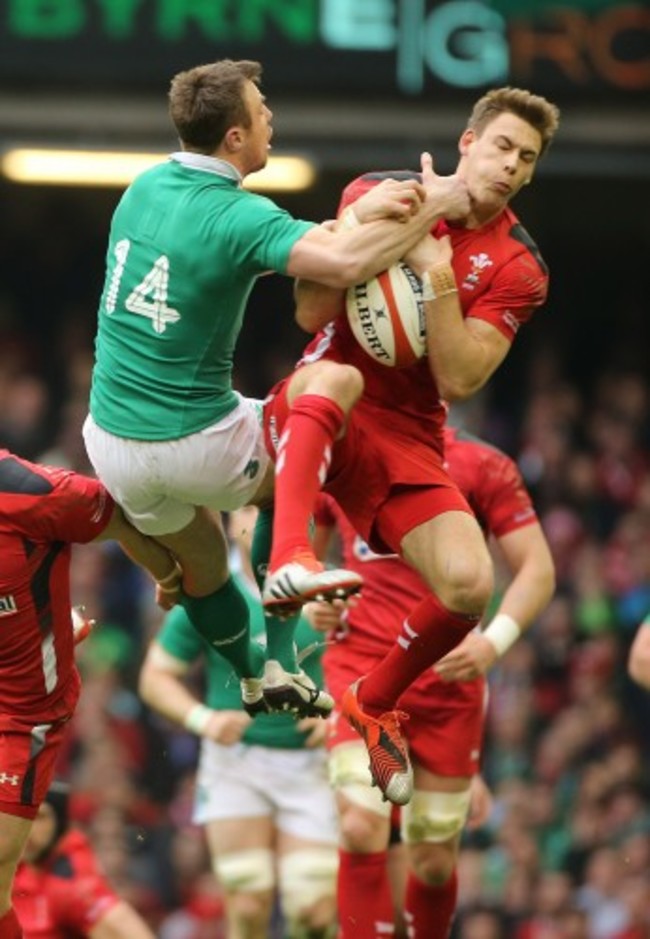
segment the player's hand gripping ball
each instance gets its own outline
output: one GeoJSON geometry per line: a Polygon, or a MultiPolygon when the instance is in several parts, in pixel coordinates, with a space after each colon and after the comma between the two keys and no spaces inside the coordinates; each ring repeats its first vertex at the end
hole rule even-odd
{"type": "Polygon", "coordinates": [[[425,312],[420,280],[406,264],[400,262],[366,282],[349,288],[346,295],[346,308],[348,321],[355,337],[366,353],[383,365],[400,368],[411,365],[423,357],[426,351],[425,312]]]}

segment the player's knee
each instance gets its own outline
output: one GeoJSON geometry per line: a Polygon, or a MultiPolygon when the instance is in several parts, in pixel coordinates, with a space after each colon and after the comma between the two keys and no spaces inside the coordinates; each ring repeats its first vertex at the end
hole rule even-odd
{"type": "Polygon", "coordinates": [[[457,792],[431,792],[416,790],[410,802],[402,811],[402,838],[408,847],[411,866],[416,876],[424,882],[433,885],[444,884],[450,877],[455,866],[460,835],[466,820],[470,801],[470,788],[457,792]]]}
{"type": "Polygon", "coordinates": [[[273,853],[269,849],[260,848],[233,852],[217,856],[214,862],[214,872],[219,882],[225,891],[230,893],[259,894],[272,891],[275,886],[275,873],[273,853]]]}
{"type": "Polygon", "coordinates": [[[350,852],[369,852],[375,850],[378,822],[389,819],[392,808],[389,802],[384,801],[378,789],[372,786],[372,778],[369,771],[367,751],[363,743],[359,742],[341,744],[331,751],[328,762],[328,768],[330,784],[336,793],[339,816],[339,828],[341,843],[350,852]]]}
{"type": "MultiPolygon", "coordinates": [[[[377,834],[378,819],[382,817],[383,812],[378,805],[376,811],[370,804],[367,808],[359,804],[349,803],[339,810],[339,831],[341,843],[347,851],[354,853],[369,853],[374,851],[377,834]]],[[[369,786],[362,791],[358,786],[358,795],[368,795],[368,804],[374,801],[376,790],[369,786]]],[[[347,787],[342,792],[349,796],[351,790],[347,787]]]]}
{"type": "Polygon", "coordinates": [[[449,880],[455,869],[457,859],[456,840],[438,844],[426,843],[414,844],[409,847],[409,853],[410,867],[417,879],[428,885],[435,886],[441,886],[449,880]]]}
{"type": "Polygon", "coordinates": [[[342,363],[325,361],[321,363],[322,367],[311,381],[308,391],[314,394],[323,394],[332,399],[347,413],[361,396],[364,388],[364,381],[361,372],[354,366],[342,363]]]}
{"type": "Polygon", "coordinates": [[[238,935],[245,936],[249,939],[262,939],[267,935],[272,913],[275,884],[271,852],[261,851],[245,851],[223,856],[215,863],[214,868],[225,894],[228,919],[238,935]],[[267,863],[270,859],[271,867],[267,863]]]}
{"type": "Polygon", "coordinates": [[[279,887],[283,912],[288,925],[289,939],[325,939],[332,934],[336,913],[336,882],[338,866],[338,853],[334,846],[306,848],[288,853],[281,858],[278,865],[279,887]]]}
{"type": "Polygon", "coordinates": [[[448,567],[446,584],[444,590],[440,591],[440,597],[447,607],[456,612],[474,615],[480,615],[486,607],[493,592],[494,585],[492,564],[489,557],[480,554],[476,556],[468,555],[464,556],[460,555],[454,558],[448,567]]]}

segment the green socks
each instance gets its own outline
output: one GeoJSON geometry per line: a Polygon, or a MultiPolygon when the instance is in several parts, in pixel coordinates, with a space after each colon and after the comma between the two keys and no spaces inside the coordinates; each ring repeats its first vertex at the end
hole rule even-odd
{"type": "MultiPolygon", "coordinates": [[[[280,619],[274,616],[266,616],[267,658],[277,660],[287,672],[296,673],[300,670],[296,657],[295,632],[300,617],[299,613],[285,619],[280,619]]],[[[252,566],[258,586],[262,589],[271,550],[273,523],[273,508],[259,510],[252,544],[251,555],[252,566]]]]}
{"type": "Polygon", "coordinates": [[[231,576],[220,589],[205,597],[192,597],[182,592],[181,602],[190,620],[204,640],[231,663],[239,678],[259,677],[263,668],[264,652],[256,643],[251,642],[248,606],[244,597],[234,580],[231,576]]]}

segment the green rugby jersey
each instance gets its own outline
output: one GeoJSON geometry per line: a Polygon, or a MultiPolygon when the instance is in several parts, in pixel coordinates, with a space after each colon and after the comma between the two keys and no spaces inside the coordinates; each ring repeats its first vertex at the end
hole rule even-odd
{"type": "Polygon", "coordinates": [[[203,429],[227,415],[238,403],[232,388],[233,356],[249,295],[258,275],[269,270],[285,273],[291,248],[314,223],[296,220],[268,199],[240,188],[240,176],[232,165],[213,158],[182,152],[139,176],[124,193],[113,215],[107,254],[106,279],[99,309],[90,405],[91,416],[100,427],[119,436],[144,440],[172,440],[203,429]]]}
{"type": "MultiPolygon", "coordinates": [[[[202,657],[205,666],[206,682],[205,704],[218,710],[242,710],[242,705],[239,681],[231,666],[195,629],[181,606],[175,606],[166,616],[156,639],[168,654],[186,663],[191,663],[202,657]]],[[[258,714],[242,736],[243,743],[279,748],[297,749],[304,746],[305,734],[299,731],[296,725],[296,719],[289,714],[258,714]]],[[[321,688],[323,679],[321,659],[323,648],[323,636],[312,629],[305,618],[301,617],[296,630],[295,639],[299,649],[304,649],[314,644],[315,648],[305,659],[302,666],[316,684],[321,688]]],[[[259,597],[251,593],[250,588],[243,577],[234,575],[244,595],[250,611],[251,635],[255,641],[265,642],[265,618],[259,597]]]]}

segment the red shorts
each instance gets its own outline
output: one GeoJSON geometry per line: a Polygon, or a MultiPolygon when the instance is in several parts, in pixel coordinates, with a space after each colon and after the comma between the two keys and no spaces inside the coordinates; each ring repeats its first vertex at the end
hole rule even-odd
{"type": "MultiPolygon", "coordinates": [[[[348,417],[346,435],[333,446],[332,461],[324,489],[336,499],[355,529],[375,551],[399,553],[403,536],[419,525],[447,511],[462,511],[473,514],[465,498],[444,468],[443,459],[435,438],[428,444],[422,438],[422,425],[413,425],[420,435],[408,432],[409,422],[406,417],[402,423],[392,419],[388,428],[386,412],[362,398],[348,417]]],[[[286,395],[288,379],[284,379],[273,388],[264,406],[264,429],[266,446],[271,456],[275,457],[276,447],[289,414],[289,408],[286,395]]]]}
{"type": "MultiPolygon", "coordinates": [[[[483,736],[486,694],[485,679],[447,685],[438,680],[430,668],[419,677],[400,698],[398,708],[409,716],[401,725],[403,734],[408,742],[410,755],[413,762],[433,774],[446,777],[470,777],[478,772],[483,736]]],[[[324,665],[327,688],[337,703],[348,686],[376,665],[378,657],[334,646],[325,653],[324,665]]],[[[357,732],[351,728],[336,706],[328,722],[327,747],[332,749],[342,743],[359,739],[357,732]]]]}
{"type": "Polygon", "coordinates": [[[69,718],[59,719],[50,724],[34,723],[31,719],[3,717],[0,732],[0,812],[33,820],[49,788],[55,773],[56,764],[69,718]]]}

